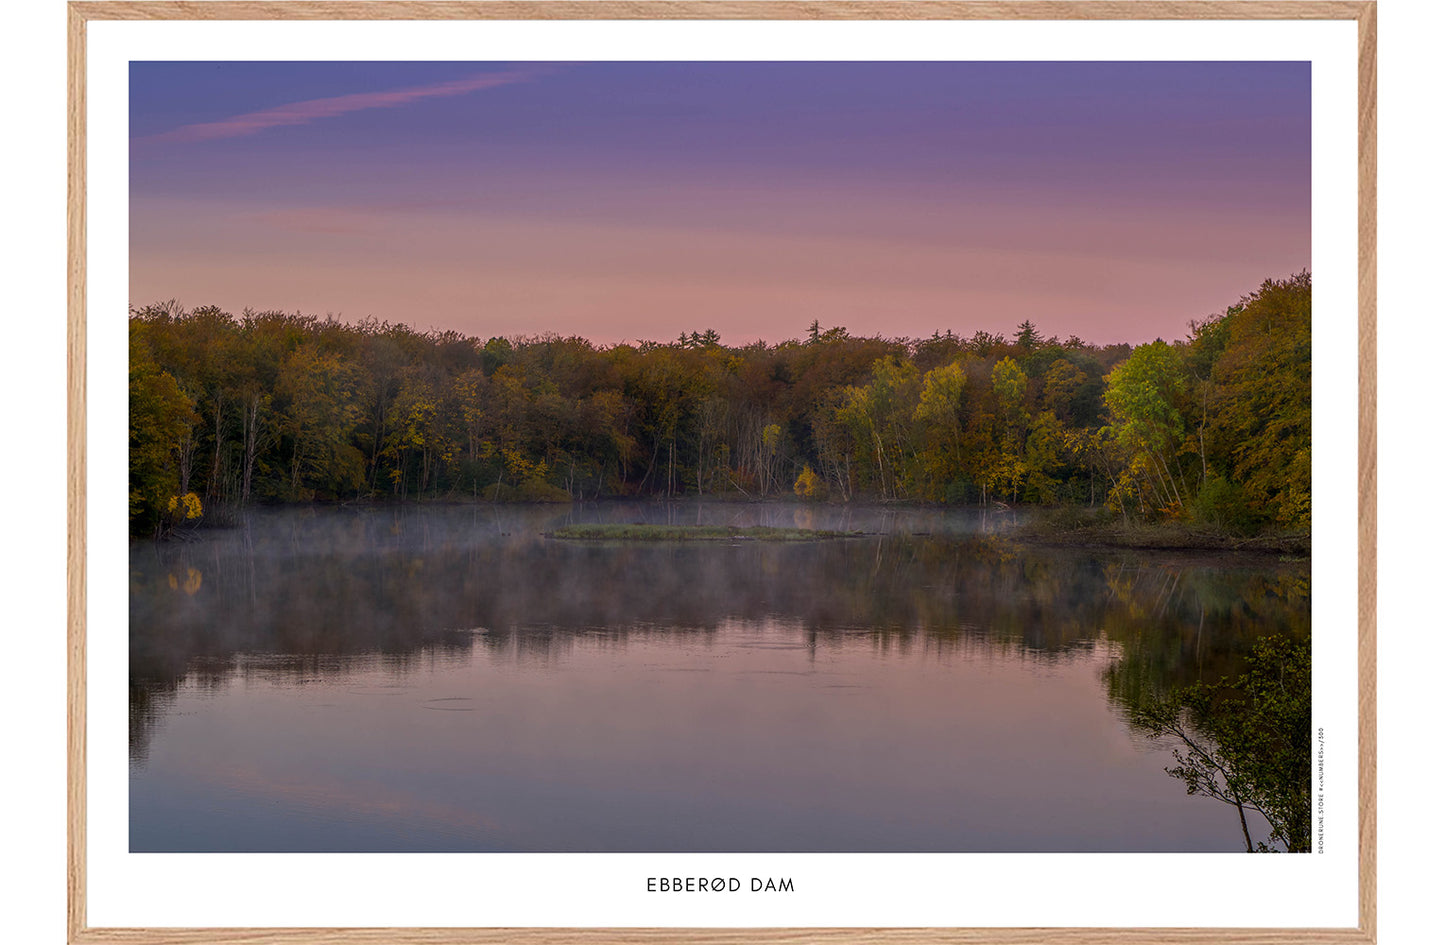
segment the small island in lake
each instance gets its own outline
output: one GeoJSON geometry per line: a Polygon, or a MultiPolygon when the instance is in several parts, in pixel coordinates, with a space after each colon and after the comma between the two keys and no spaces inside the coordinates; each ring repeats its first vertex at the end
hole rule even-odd
{"type": "Polygon", "coordinates": [[[739,540],[772,541],[808,541],[859,536],[864,533],[826,530],[761,526],[688,525],[630,524],[593,523],[568,525],[547,533],[545,537],[568,540],[675,541],[716,541],[739,540]]]}

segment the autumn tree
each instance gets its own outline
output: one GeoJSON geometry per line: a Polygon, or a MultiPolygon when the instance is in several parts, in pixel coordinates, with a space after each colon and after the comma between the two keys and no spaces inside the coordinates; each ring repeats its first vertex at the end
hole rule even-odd
{"type": "Polygon", "coordinates": [[[888,357],[876,363],[869,383],[865,386],[847,388],[840,399],[836,417],[841,427],[847,430],[852,442],[852,449],[862,481],[874,485],[885,498],[903,498],[909,483],[909,471],[905,466],[916,454],[913,433],[920,383],[917,369],[910,362],[888,357]]]}
{"type": "Polygon", "coordinates": [[[181,488],[180,468],[181,451],[198,419],[193,403],[173,376],[159,367],[150,352],[145,336],[145,324],[132,321],[129,343],[129,514],[132,533],[153,533],[159,528],[171,502],[187,492],[181,488]]]}
{"type": "Polygon", "coordinates": [[[984,480],[995,493],[1007,493],[1015,502],[1027,471],[1024,461],[1029,423],[1026,399],[1028,379],[1020,365],[1011,357],[1006,356],[996,362],[991,372],[991,388],[998,406],[996,417],[996,450],[993,455],[993,461],[985,473],[984,480]]]}
{"type": "Polygon", "coordinates": [[[937,499],[945,497],[950,486],[962,478],[964,466],[963,443],[963,409],[966,386],[966,374],[960,361],[956,360],[927,372],[923,377],[919,401],[914,413],[914,419],[922,433],[921,463],[928,498],[937,499]]]}
{"type": "Polygon", "coordinates": [[[1094,500],[1097,482],[1124,514],[1192,516],[1241,530],[1257,524],[1307,527],[1309,511],[1309,282],[1307,274],[1265,286],[1222,315],[1196,323],[1183,343],[1095,346],[1072,336],[1062,343],[1027,320],[1013,336],[945,329],[921,340],[858,336],[815,319],[800,340],[727,346],[716,330],[681,331],[676,341],[599,346],[583,338],[552,335],[487,339],[370,320],[350,324],[293,313],[244,311],[241,317],[166,303],[132,311],[132,483],[136,528],[144,530],[193,485],[208,502],[462,495],[496,499],[739,493],[757,497],[804,491],[834,499],[1052,502],[1094,500]]]}
{"type": "Polygon", "coordinates": [[[1227,336],[1211,374],[1217,388],[1218,408],[1209,426],[1249,506],[1263,518],[1285,527],[1308,528],[1311,514],[1311,275],[1305,271],[1282,282],[1268,281],[1227,314],[1227,336]]]}
{"type": "Polygon", "coordinates": [[[364,458],[353,442],[354,429],[363,416],[358,396],[362,378],[355,364],[344,361],[339,355],[322,350],[314,341],[309,341],[293,351],[283,364],[277,384],[277,398],[281,403],[280,426],[290,447],[288,497],[301,498],[320,491],[335,495],[355,491],[363,482],[364,458]]]}

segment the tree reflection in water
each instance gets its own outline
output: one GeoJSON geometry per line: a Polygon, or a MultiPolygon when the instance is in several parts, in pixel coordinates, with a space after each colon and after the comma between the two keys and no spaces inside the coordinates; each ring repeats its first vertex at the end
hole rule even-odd
{"type": "MultiPolygon", "coordinates": [[[[438,661],[466,661],[477,647],[518,664],[562,660],[579,639],[625,649],[631,640],[704,639],[731,624],[768,621],[800,628],[813,648],[866,639],[880,651],[970,652],[978,647],[1047,664],[1104,645],[1115,655],[1101,678],[1102,693],[1143,736],[1169,734],[1149,708],[1174,706],[1176,718],[1204,719],[1197,691],[1222,700],[1221,680],[1248,678],[1250,656],[1266,637],[1309,647],[1309,562],[1227,556],[1055,549],[1019,544],[940,512],[871,520],[867,537],[796,543],[575,543],[546,539],[541,535],[577,513],[547,509],[430,509],[254,514],[242,527],[178,545],[134,544],[130,557],[130,759],[144,766],[150,741],[180,687],[220,687],[236,679],[333,680],[364,666],[404,677],[438,661]]],[[[830,510],[781,508],[760,514],[743,509],[706,515],[780,516],[791,525],[802,511],[819,528],[857,527],[830,510]]],[[[705,512],[622,505],[602,508],[593,516],[623,521],[649,516],[702,521],[705,512]]],[[[1292,683],[1308,698],[1308,664],[1292,683]]],[[[1194,728],[1216,738],[1219,731],[1202,722],[1194,728]]],[[[1308,737],[1302,759],[1308,785],[1308,737]]]]}

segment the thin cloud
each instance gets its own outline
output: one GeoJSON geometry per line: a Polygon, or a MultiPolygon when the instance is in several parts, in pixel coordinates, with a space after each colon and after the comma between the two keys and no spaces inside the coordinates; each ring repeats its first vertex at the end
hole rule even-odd
{"type": "Polygon", "coordinates": [[[214,121],[187,125],[168,131],[136,139],[138,142],[161,143],[199,142],[246,136],[277,127],[305,125],[318,120],[370,109],[396,107],[423,99],[453,96],[530,80],[544,74],[544,70],[532,68],[497,72],[481,73],[451,81],[380,92],[360,93],[301,101],[214,121]]]}

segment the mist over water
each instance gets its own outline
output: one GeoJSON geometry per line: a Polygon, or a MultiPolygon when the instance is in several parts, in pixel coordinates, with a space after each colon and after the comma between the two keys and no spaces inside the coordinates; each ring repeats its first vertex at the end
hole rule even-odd
{"type": "Polygon", "coordinates": [[[201,532],[195,542],[131,546],[131,848],[135,851],[969,851],[1238,850],[1234,810],[1187,794],[1164,773],[1170,752],[1129,730],[1120,706],[1141,692],[1232,672],[1260,634],[1309,634],[1309,564],[1031,547],[1009,540],[1013,516],[917,509],[683,502],[528,507],[484,505],[259,511],[233,530],[201,532]],[[801,542],[573,542],[544,537],[563,524],[595,521],[778,526],[865,532],[857,537],[801,542]]]}

